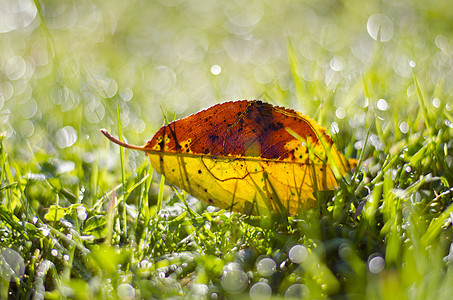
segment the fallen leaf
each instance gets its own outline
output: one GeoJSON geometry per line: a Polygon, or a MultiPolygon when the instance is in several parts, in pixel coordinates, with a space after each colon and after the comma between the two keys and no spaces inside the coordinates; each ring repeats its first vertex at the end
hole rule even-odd
{"type": "Polygon", "coordinates": [[[164,174],[169,182],[185,190],[202,201],[221,208],[249,214],[260,214],[272,212],[282,212],[294,215],[301,209],[308,209],[316,206],[315,192],[335,189],[338,185],[337,180],[350,169],[350,164],[337,149],[323,127],[308,117],[295,111],[259,101],[242,100],[219,104],[164,126],[143,146],[129,145],[114,138],[105,129],[101,129],[102,133],[115,143],[127,148],[144,151],[149,156],[152,166],[160,173],[164,174]]]}

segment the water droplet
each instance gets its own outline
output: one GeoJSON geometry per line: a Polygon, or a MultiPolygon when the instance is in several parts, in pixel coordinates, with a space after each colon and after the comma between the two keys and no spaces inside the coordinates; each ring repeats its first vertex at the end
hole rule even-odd
{"type": "Polygon", "coordinates": [[[410,60],[409,62],[409,66],[413,68],[417,67],[416,66],[416,62],[414,60],[410,60]]]}
{"type": "Polygon", "coordinates": [[[303,284],[297,283],[288,287],[285,293],[285,299],[294,299],[309,298],[309,291],[308,287],[303,284]]]}
{"type": "Polygon", "coordinates": [[[5,280],[13,282],[15,279],[23,276],[25,272],[25,266],[23,258],[14,250],[9,248],[5,248],[1,247],[0,250],[0,276],[5,280]]]}
{"type": "Polygon", "coordinates": [[[404,121],[400,123],[399,126],[400,131],[405,134],[409,131],[409,126],[407,122],[404,121]]]}
{"type": "Polygon", "coordinates": [[[333,134],[338,134],[339,132],[339,126],[337,122],[332,122],[331,126],[331,130],[333,134]]]}
{"type": "Polygon", "coordinates": [[[33,224],[36,224],[38,222],[38,218],[37,217],[33,217],[32,220],[33,224]]]}
{"type": "Polygon", "coordinates": [[[344,69],[345,65],[344,59],[342,57],[338,56],[334,56],[331,60],[330,62],[330,66],[332,70],[337,71],[342,71],[344,69]]]}
{"type": "Polygon", "coordinates": [[[78,207],[77,208],[77,215],[79,219],[83,221],[86,220],[87,216],[86,209],[84,206],[80,206],[78,207]]]}
{"type": "MultiPolygon", "coordinates": [[[[97,123],[104,118],[105,113],[105,109],[103,105],[97,100],[94,99],[88,103],[84,108],[85,109],[85,113],[84,115],[88,122],[95,124],[97,123]]],[[[122,121],[123,125],[124,127],[124,123],[122,121]]]]}
{"type": "Polygon", "coordinates": [[[63,257],[63,258],[65,261],[69,261],[70,257],[68,254],[64,254],[63,257]]]}
{"type": "Polygon", "coordinates": [[[308,255],[308,251],[306,247],[302,245],[294,245],[290,250],[288,254],[289,259],[294,263],[299,264],[303,262],[304,262],[308,255]]]}
{"type": "Polygon", "coordinates": [[[2,99],[2,101],[5,101],[9,100],[12,96],[14,91],[13,87],[11,83],[7,81],[3,81],[5,82],[0,83],[0,99],[2,99]]]}
{"type": "Polygon", "coordinates": [[[207,294],[209,290],[207,285],[205,284],[199,284],[195,283],[194,285],[193,283],[191,290],[194,295],[199,296],[203,296],[207,294]]]}
{"type": "Polygon", "coordinates": [[[25,0],[21,1],[2,2],[2,9],[0,9],[0,32],[3,33],[9,32],[18,29],[22,29],[30,25],[36,17],[37,13],[37,9],[32,0],[25,0]]]}
{"type": "Polygon", "coordinates": [[[42,228],[41,231],[42,229],[42,233],[44,236],[48,236],[50,233],[50,229],[46,228],[42,228]]]}
{"type": "Polygon", "coordinates": [[[233,294],[239,294],[243,292],[247,288],[248,284],[248,277],[246,273],[242,270],[238,264],[234,263],[230,263],[225,266],[223,272],[222,276],[220,280],[221,281],[221,285],[226,292],[233,294]]]}
{"type": "Polygon", "coordinates": [[[135,297],[135,289],[130,284],[126,283],[121,283],[117,288],[117,294],[120,300],[121,299],[134,299],[135,297]]]}
{"type": "Polygon", "coordinates": [[[273,259],[269,258],[263,258],[256,264],[257,272],[262,276],[266,277],[270,276],[275,273],[277,267],[276,263],[273,259]]]}
{"type": "Polygon", "coordinates": [[[439,108],[441,104],[441,102],[439,98],[433,98],[432,100],[432,104],[435,108],[439,108]]]}
{"type": "Polygon", "coordinates": [[[75,163],[72,161],[60,161],[57,165],[57,173],[60,174],[71,172],[75,169],[75,163]]]}
{"type": "Polygon", "coordinates": [[[35,128],[33,122],[29,120],[25,120],[20,124],[19,131],[21,136],[25,138],[31,137],[35,130],[35,128]]]}
{"type": "Polygon", "coordinates": [[[26,63],[24,59],[22,57],[18,56],[13,56],[9,58],[8,58],[6,62],[5,69],[6,76],[11,80],[17,80],[24,76],[26,71],[26,63]]]}
{"type": "Polygon", "coordinates": [[[342,119],[344,119],[346,115],[346,113],[344,109],[345,108],[339,107],[336,109],[336,113],[335,113],[337,117],[337,118],[342,119]]]}
{"type": "Polygon", "coordinates": [[[56,135],[56,139],[57,145],[60,149],[66,148],[71,146],[77,141],[78,135],[77,131],[71,126],[65,126],[57,131],[56,135]]]}
{"type": "Polygon", "coordinates": [[[252,300],[259,299],[270,299],[272,294],[272,288],[267,283],[263,282],[257,282],[250,288],[249,293],[250,297],[252,300]]]}
{"type": "Polygon", "coordinates": [[[132,99],[133,95],[133,91],[129,88],[125,88],[121,90],[119,94],[121,98],[125,101],[130,101],[132,99]]]}
{"type": "Polygon", "coordinates": [[[385,111],[389,109],[389,106],[386,100],[384,99],[379,99],[376,105],[377,105],[377,108],[382,111],[385,111]]]}
{"type": "Polygon", "coordinates": [[[371,273],[375,273],[375,274],[379,273],[384,269],[385,265],[385,261],[382,257],[378,255],[379,256],[375,256],[369,260],[368,267],[371,273]]]}
{"type": "Polygon", "coordinates": [[[392,39],[394,31],[393,24],[391,20],[387,16],[380,14],[374,14],[368,19],[367,26],[367,30],[370,36],[374,39],[382,42],[386,42],[392,39]]]}
{"type": "Polygon", "coordinates": [[[59,252],[57,251],[59,250],[53,249],[51,251],[52,256],[56,257],[57,255],[58,257],[59,252]]]}
{"type": "Polygon", "coordinates": [[[21,107],[20,112],[22,118],[26,119],[30,119],[34,116],[35,116],[38,111],[38,107],[37,102],[33,99],[31,99],[29,100],[20,106],[21,107]]]}
{"type": "Polygon", "coordinates": [[[221,72],[222,71],[221,66],[217,65],[212,65],[210,70],[213,75],[219,75],[221,72]]]}
{"type": "Polygon", "coordinates": [[[151,265],[151,263],[147,260],[145,259],[140,262],[140,267],[144,269],[146,269],[150,267],[151,265]]]}
{"type": "Polygon", "coordinates": [[[410,173],[412,170],[410,166],[408,165],[407,164],[404,168],[405,172],[410,173]]]}
{"type": "Polygon", "coordinates": [[[354,252],[348,243],[343,243],[343,245],[342,243],[338,249],[338,252],[341,258],[342,257],[344,259],[348,258],[354,252]]]}

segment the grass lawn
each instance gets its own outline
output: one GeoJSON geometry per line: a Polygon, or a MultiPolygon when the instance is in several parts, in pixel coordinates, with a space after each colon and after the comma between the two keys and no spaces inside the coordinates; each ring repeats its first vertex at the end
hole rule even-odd
{"type": "Polygon", "coordinates": [[[0,3],[0,299],[72,299],[194,298],[211,299],[327,298],[352,299],[450,299],[453,294],[453,100],[453,11],[449,0],[413,1],[239,1],[179,0],[137,1],[21,1],[5,0],[0,3]],[[319,207],[293,216],[250,216],[217,209],[166,183],[165,178],[153,170],[143,152],[119,149],[98,131],[103,128],[135,145],[143,145],[168,120],[174,120],[221,102],[241,99],[259,99],[305,113],[327,129],[338,148],[349,158],[358,158],[359,166],[340,180],[338,190],[318,194],[319,207]]]}

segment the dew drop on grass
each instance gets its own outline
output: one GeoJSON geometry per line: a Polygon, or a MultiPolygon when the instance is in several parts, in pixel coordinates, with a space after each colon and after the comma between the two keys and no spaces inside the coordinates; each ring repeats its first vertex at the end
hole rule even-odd
{"type": "Polygon", "coordinates": [[[126,283],[123,283],[119,285],[117,289],[117,294],[120,300],[121,299],[134,299],[135,297],[135,290],[131,285],[126,283]]]}
{"type": "Polygon", "coordinates": [[[338,119],[344,119],[346,115],[345,109],[341,107],[339,107],[337,108],[335,113],[338,119]]]}
{"type": "Polygon", "coordinates": [[[352,250],[349,244],[348,243],[344,243],[342,244],[341,244],[338,250],[339,255],[344,259],[345,259],[351,256],[352,252],[352,250]]]}
{"type": "Polygon", "coordinates": [[[385,263],[384,259],[380,256],[375,256],[371,258],[368,263],[368,267],[371,273],[377,274],[381,272],[384,268],[385,267],[385,263]]]}
{"type": "Polygon", "coordinates": [[[382,42],[386,42],[392,39],[394,31],[393,23],[387,16],[380,14],[375,14],[370,16],[367,23],[367,30],[370,36],[374,39],[382,42]]]}
{"type": "Polygon", "coordinates": [[[80,206],[78,207],[77,208],[77,215],[79,219],[83,221],[86,220],[87,216],[86,209],[84,206],[80,206]]]}
{"type": "Polygon", "coordinates": [[[405,134],[409,131],[409,127],[408,123],[403,121],[403,122],[400,123],[399,128],[401,132],[405,134]]]}
{"type": "Polygon", "coordinates": [[[285,299],[294,299],[309,298],[309,291],[308,287],[303,284],[297,283],[288,287],[285,293],[285,299]]]}
{"type": "Polygon", "coordinates": [[[52,249],[51,252],[52,256],[56,257],[57,255],[58,257],[58,252],[59,254],[58,250],[54,249],[52,249]]]}
{"type": "Polygon", "coordinates": [[[130,101],[132,99],[133,95],[133,91],[129,88],[125,87],[127,88],[122,89],[119,94],[121,98],[125,101],[130,101]]]}
{"type": "Polygon", "coordinates": [[[220,281],[221,281],[221,285],[226,292],[233,294],[239,294],[243,292],[247,288],[248,284],[248,276],[237,263],[230,263],[224,267],[222,275],[220,281]]]}
{"type": "Polygon", "coordinates": [[[6,76],[11,80],[17,80],[21,78],[25,75],[27,65],[24,59],[20,56],[12,56],[7,59],[7,60],[4,68],[6,76]]]}
{"type": "Polygon", "coordinates": [[[158,277],[161,278],[165,278],[166,277],[166,273],[162,271],[158,273],[158,277]]]}
{"type": "Polygon", "coordinates": [[[221,72],[222,71],[220,66],[218,65],[212,65],[210,70],[213,75],[219,75],[221,72]]]}
{"type": "Polygon", "coordinates": [[[267,283],[263,282],[257,282],[251,287],[249,291],[249,295],[252,300],[265,299],[270,299],[272,295],[272,288],[267,283]]]}
{"type": "Polygon", "coordinates": [[[338,134],[339,132],[339,126],[337,122],[332,122],[331,126],[331,130],[333,134],[338,134]]]}
{"type": "Polygon", "coordinates": [[[340,56],[335,56],[331,59],[330,64],[330,66],[333,71],[341,71],[343,70],[345,66],[345,62],[343,58],[340,56]]]}
{"type": "Polygon", "coordinates": [[[432,100],[432,104],[435,108],[439,108],[441,104],[441,103],[440,99],[436,97],[437,98],[433,98],[432,100]]]}
{"type": "Polygon", "coordinates": [[[275,273],[275,272],[277,268],[276,262],[273,259],[269,258],[263,258],[256,264],[257,272],[262,276],[266,277],[270,276],[275,273]]]}
{"type": "Polygon", "coordinates": [[[13,249],[0,247],[0,277],[7,281],[14,282],[18,278],[22,277],[25,272],[25,266],[24,261],[20,254],[13,249]]]}
{"type": "Polygon", "coordinates": [[[63,258],[65,261],[69,261],[70,257],[68,254],[64,254],[63,257],[63,258]]]}
{"type": "Polygon", "coordinates": [[[151,263],[147,260],[145,259],[140,262],[140,266],[142,269],[146,269],[150,267],[151,265],[151,263]]]}
{"type": "Polygon", "coordinates": [[[50,232],[50,229],[46,228],[42,228],[42,232],[43,236],[48,236],[50,232]]]}
{"type": "Polygon", "coordinates": [[[77,140],[78,138],[78,134],[76,130],[71,126],[65,126],[57,131],[56,136],[56,142],[58,147],[62,149],[65,148],[72,146],[77,140]]]}
{"type": "Polygon", "coordinates": [[[384,99],[379,99],[377,103],[377,108],[382,111],[385,111],[389,109],[389,106],[386,100],[384,99]]]}
{"type": "Polygon", "coordinates": [[[208,292],[208,286],[205,284],[201,284],[195,283],[194,285],[193,283],[191,290],[194,295],[199,296],[205,296],[208,292]]]}
{"type": "Polygon", "coordinates": [[[303,262],[304,262],[308,255],[308,251],[306,247],[302,245],[294,245],[290,250],[288,254],[289,259],[294,263],[299,264],[303,262]]]}

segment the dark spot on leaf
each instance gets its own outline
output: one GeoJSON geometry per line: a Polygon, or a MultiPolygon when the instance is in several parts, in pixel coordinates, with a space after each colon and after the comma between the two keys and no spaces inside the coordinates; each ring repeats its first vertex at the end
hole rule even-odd
{"type": "Polygon", "coordinates": [[[203,172],[200,170],[198,170],[198,173],[201,174],[203,172]]]}
{"type": "Polygon", "coordinates": [[[212,142],[216,142],[218,140],[219,136],[216,134],[211,134],[210,133],[209,138],[212,142]]]}

